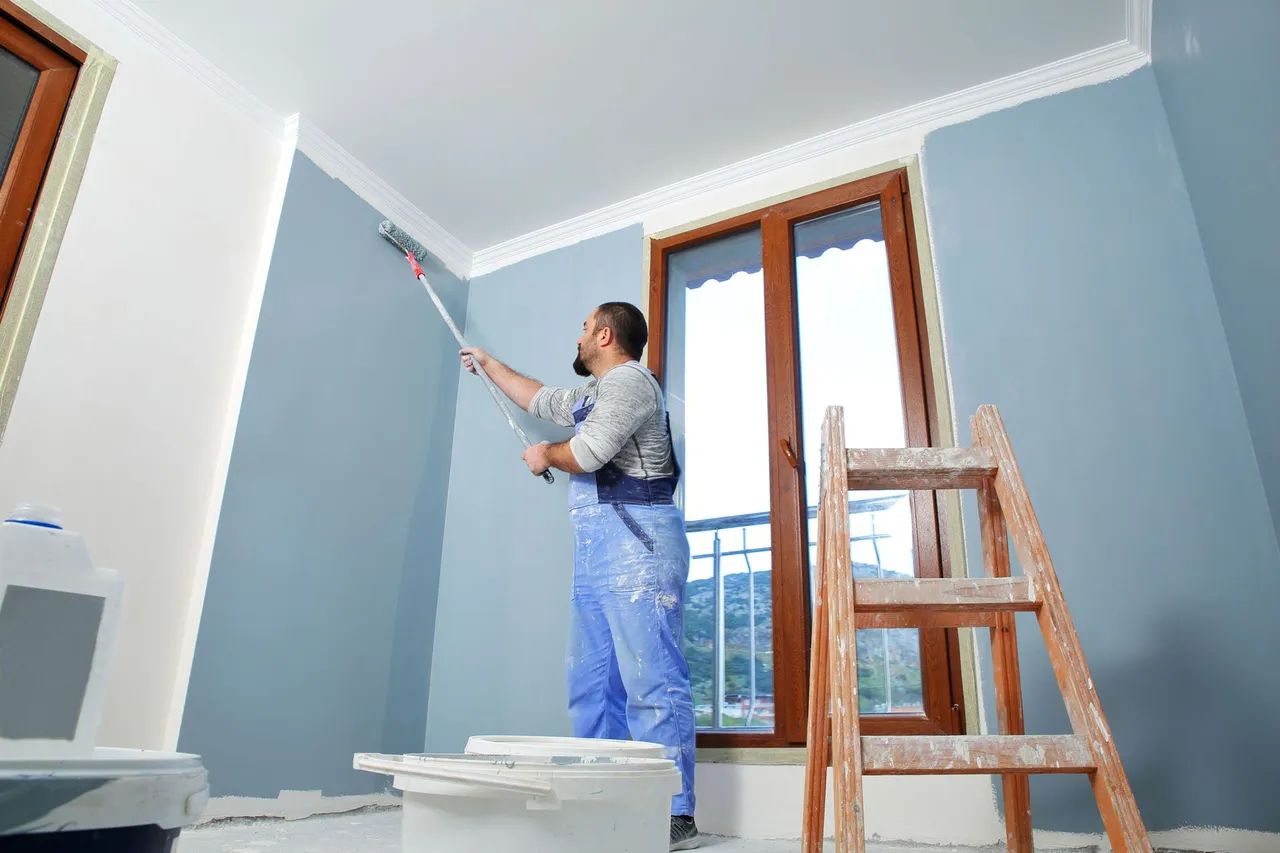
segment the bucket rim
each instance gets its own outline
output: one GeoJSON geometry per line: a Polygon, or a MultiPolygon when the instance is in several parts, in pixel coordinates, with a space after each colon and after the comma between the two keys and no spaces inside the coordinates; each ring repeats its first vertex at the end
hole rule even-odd
{"type": "Polygon", "coordinates": [[[490,743],[529,746],[543,745],[587,750],[592,749],[600,751],[614,750],[628,752],[640,752],[664,749],[662,744],[651,742],[630,740],[585,738],[560,736],[509,735],[474,735],[469,738],[467,750],[470,753],[472,744],[490,743]]]}
{"type": "Polygon", "coordinates": [[[0,758],[0,779],[19,778],[30,778],[35,774],[51,778],[145,777],[152,776],[197,774],[206,772],[199,755],[186,753],[117,748],[97,747],[91,755],[83,756],[47,758],[0,758]]]}
{"type": "Polygon", "coordinates": [[[640,756],[520,754],[465,753],[407,753],[399,756],[405,763],[427,766],[455,766],[461,768],[493,768],[493,772],[573,772],[604,773],[613,772],[635,774],[650,772],[664,772],[675,767],[674,761],[664,758],[640,756]]]}
{"type": "Polygon", "coordinates": [[[396,755],[361,753],[354,756],[353,766],[359,770],[393,777],[394,786],[403,790],[447,796],[513,796],[547,802],[559,800],[614,799],[658,784],[669,797],[679,791],[680,773],[673,761],[663,758],[627,758],[592,756],[562,756],[434,754],[426,753],[396,755]]]}

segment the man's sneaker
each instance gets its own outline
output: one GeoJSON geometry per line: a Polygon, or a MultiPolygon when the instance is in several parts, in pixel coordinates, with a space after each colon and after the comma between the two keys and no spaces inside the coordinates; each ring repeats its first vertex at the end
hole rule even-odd
{"type": "Polygon", "coordinates": [[[694,849],[700,845],[698,830],[693,816],[676,815],[671,817],[670,828],[670,851],[676,851],[694,849]]]}

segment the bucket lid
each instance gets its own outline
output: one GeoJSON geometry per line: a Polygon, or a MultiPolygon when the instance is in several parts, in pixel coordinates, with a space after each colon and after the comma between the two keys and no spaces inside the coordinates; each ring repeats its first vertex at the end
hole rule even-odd
{"type": "Polygon", "coordinates": [[[666,749],[660,744],[640,741],[560,737],[501,735],[480,735],[469,738],[465,751],[469,754],[496,755],[596,756],[664,758],[666,749]]]}
{"type": "Polygon", "coordinates": [[[450,796],[495,797],[518,797],[550,804],[559,800],[633,798],[636,784],[656,786],[657,793],[670,797],[680,790],[681,777],[673,762],[667,759],[588,756],[415,754],[396,755],[357,754],[353,763],[356,769],[394,776],[394,786],[403,790],[450,796]]]}
{"type": "Polygon", "coordinates": [[[92,756],[68,758],[26,758],[0,759],[0,780],[11,779],[31,780],[35,775],[53,779],[96,779],[146,776],[185,775],[205,772],[199,755],[171,752],[99,747],[93,751],[92,756]]]}

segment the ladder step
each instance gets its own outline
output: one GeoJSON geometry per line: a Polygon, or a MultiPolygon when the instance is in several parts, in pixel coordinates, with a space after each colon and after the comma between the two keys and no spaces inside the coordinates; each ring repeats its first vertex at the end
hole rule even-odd
{"type": "Polygon", "coordinates": [[[1000,626],[1000,613],[993,611],[930,611],[917,609],[905,611],[856,611],[855,616],[856,629],[889,629],[912,628],[920,629],[975,628],[996,628],[1000,626]]]}
{"type": "Polygon", "coordinates": [[[1075,735],[996,736],[865,736],[861,737],[864,774],[883,775],[931,775],[1009,773],[1093,773],[1097,768],[1085,740],[1075,735]]]}
{"type": "Polygon", "coordinates": [[[891,489],[916,489],[920,490],[974,488],[994,476],[997,466],[991,454],[983,448],[901,448],[897,449],[846,449],[846,463],[848,471],[848,488],[858,490],[891,489]]]}
{"type": "MultiPolygon", "coordinates": [[[[914,579],[909,580],[857,579],[854,585],[854,616],[878,613],[919,614],[929,613],[984,614],[1001,612],[1034,611],[1040,607],[1032,582],[1024,577],[914,579]]],[[[957,622],[957,625],[992,624],[991,620],[957,622]]]]}

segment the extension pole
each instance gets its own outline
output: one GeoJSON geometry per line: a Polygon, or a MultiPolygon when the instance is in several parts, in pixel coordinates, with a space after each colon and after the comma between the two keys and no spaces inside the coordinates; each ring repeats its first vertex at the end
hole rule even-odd
{"type": "MultiPolygon", "coordinates": [[[[467,344],[456,324],[436,292],[429,282],[419,261],[419,254],[425,257],[425,249],[406,233],[387,220],[379,224],[379,233],[404,253],[405,258],[416,278],[423,286],[460,348],[467,348],[467,344]]],[[[492,381],[478,361],[473,358],[472,363],[494,401],[504,416],[509,425],[526,450],[532,445],[527,435],[516,421],[507,404],[503,394],[492,381]]],[[[554,475],[548,470],[543,472],[542,477],[548,484],[554,483],[554,475]]]]}

